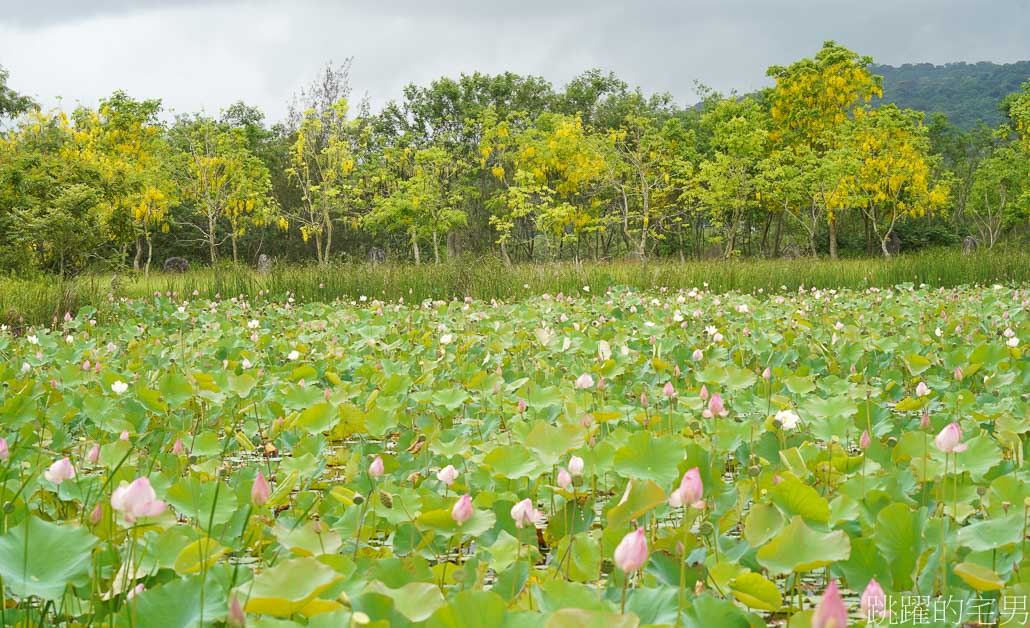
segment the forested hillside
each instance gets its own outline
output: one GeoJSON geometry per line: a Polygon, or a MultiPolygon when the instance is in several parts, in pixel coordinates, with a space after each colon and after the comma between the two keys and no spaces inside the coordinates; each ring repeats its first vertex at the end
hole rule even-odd
{"type": "Polygon", "coordinates": [[[884,102],[897,104],[900,108],[909,108],[929,113],[944,112],[952,124],[968,131],[981,121],[992,127],[1003,121],[1004,115],[999,106],[1002,100],[1030,78],[1030,60],[1015,63],[999,64],[988,62],[970,63],[960,62],[937,65],[928,63],[906,64],[897,67],[885,65],[874,65],[869,69],[883,77],[884,102]]]}

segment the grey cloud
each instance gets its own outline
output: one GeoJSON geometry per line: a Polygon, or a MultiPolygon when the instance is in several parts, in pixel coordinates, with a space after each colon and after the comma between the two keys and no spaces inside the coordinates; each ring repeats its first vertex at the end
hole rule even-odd
{"type": "Polygon", "coordinates": [[[399,96],[405,84],[476,71],[494,73],[508,70],[543,76],[559,86],[588,67],[609,69],[648,92],[668,91],[681,103],[693,101],[695,80],[724,91],[748,91],[766,84],[765,68],[813,54],[825,39],[834,39],[883,63],[995,60],[999,62],[1030,58],[1030,5],[1023,0],[863,0],[859,12],[853,0],[620,1],[536,0],[508,3],[459,0],[396,0],[389,2],[179,0],[174,2],[111,0],[92,2],[65,0],[51,4],[53,15],[21,1],[0,13],[0,63],[11,69],[13,86],[49,102],[64,94],[66,105],[77,100],[91,103],[119,88],[139,97],[162,97],[170,109],[215,111],[238,99],[263,107],[272,121],[281,117],[291,94],[314,76],[327,59],[354,58],[352,81],[355,95],[368,94],[375,107],[399,96]]]}

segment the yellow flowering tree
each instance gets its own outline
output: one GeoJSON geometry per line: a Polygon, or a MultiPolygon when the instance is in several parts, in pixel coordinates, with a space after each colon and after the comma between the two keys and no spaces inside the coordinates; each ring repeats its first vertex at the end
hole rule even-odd
{"type": "MultiPolygon", "coordinates": [[[[846,123],[873,98],[882,96],[881,78],[869,70],[873,58],[861,55],[828,40],[814,58],[805,58],[787,66],[771,66],[766,73],[775,80],[775,86],[768,92],[769,110],[773,123],[770,138],[780,146],[812,153],[818,159],[840,146],[846,123]]],[[[844,207],[832,207],[820,204],[820,200],[827,196],[817,188],[810,190],[811,205],[806,209],[820,212],[829,226],[829,245],[831,257],[837,258],[837,241],[836,232],[839,213],[844,207]]]]}
{"type": "Polygon", "coordinates": [[[934,161],[921,113],[886,105],[857,116],[847,136],[846,145],[856,163],[854,172],[846,176],[840,189],[827,205],[858,207],[869,222],[885,257],[890,255],[888,243],[899,220],[905,217],[921,217],[944,208],[948,200],[949,192],[946,182],[932,180],[934,161]]]}
{"type": "Polygon", "coordinates": [[[356,227],[360,221],[357,204],[360,193],[355,182],[356,153],[353,142],[357,134],[357,126],[347,119],[348,107],[346,99],[341,98],[325,110],[309,109],[302,114],[291,149],[287,174],[300,188],[302,204],[300,210],[293,217],[299,224],[304,241],[314,240],[317,260],[321,264],[328,263],[332,250],[334,224],[339,220],[345,220],[356,227]]]}

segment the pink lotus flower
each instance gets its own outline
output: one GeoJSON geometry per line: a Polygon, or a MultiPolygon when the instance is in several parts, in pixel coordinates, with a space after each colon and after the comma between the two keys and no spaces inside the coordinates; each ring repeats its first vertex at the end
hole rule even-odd
{"type": "Polygon", "coordinates": [[[924,409],[923,413],[920,420],[920,427],[923,429],[929,429],[931,425],[929,416],[928,411],[924,409]]]}
{"type": "Polygon", "coordinates": [[[863,617],[871,619],[884,616],[888,612],[886,607],[887,601],[885,593],[883,589],[875,579],[871,579],[861,596],[860,603],[860,613],[863,617]]]}
{"type": "Polygon", "coordinates": [[[177,438],[173,445],[172,450],[173,455],[183,455],[185,451],[183,443],[181,438],[177,438]]]}
{"type": "Polygon", "coordinates": [[[61,484],[65,480],[76,478],[76,472],[68,457],[66,457],[54,462],[44,474],[45,479],[57,485],[61,484]]]}
{"type": "Polygon", "coordinates": [[[962,443],[962,430],[958,423],[954,421],[942,429],[934,439],[935,446],[941,451],[945,453],[956,453],[964,451],[968,448],[968,444],[962,443]]]}
{"type": "Polygon", "coordinates": [[[712,418],[716,416],[727,416],[728,412],[725,408],[721,397],[718,393],[714,393],[709,401],[707,409],[701,413],[704,418],[712,418]]]}
{"type": "Polygon", "coordinates": [[[692,354],[692,359],[695,361],[700,361],[702,360],[704,356],[703,352],[699,349],[695,349],[692,354]]]}
{"type": "Polygon", "coordinates": [[[447,486],[451,486],[459,474],[453,465],[448,465],[437,473],[437,478],[447,486]]]}
{"type": "Polygon", "coordinates": [[[130,436],[128,431],[127,430],[123,430],[120,434],[120,440],[124,441],[128,441],[130,436]]]}
{"type": "Polygon", "coordinates": [[[100,449],[98,444],[94,443],[90,450],[88,452],[86,456],[86,461],[90,464],[96,464],[99,459],[100,453],[100,449]]]}
{"type": "Polygon", "coordinates": [[[557,477],[557,483],[559,487],[565,490],[572,484],[572,478],[568,471],[564,468],[560,468],[557,477]]]}
{"type": "Polygon", "coordinates": [[[676,396],[676,392],[671,380],[664,385],[663,390],[663,395],[669,398],[676,396]]]}
{"type": "Polygon", "coordinates": [[[699,392],[699,397],[702,402],[708,401],[709,397],[709,392],[706,385],[702,385],[702,386],[699,392]]]}
{"type": "Polygon", "coordinates": [[[678,488],[672,491],[669,500],[670,507],[679,507],[687,504],[692,505],[696,508],[704,508],[704,502],[702,501],[703,495],[703,484],[697,467],[693,467],[685,473],[678,488]]]}
{"type": "Polygon", "coordinates": [[[868,430],[864,430],[861,436],[859,441],[859,445],[862,450],[866,450],[870,447],[871,443],[871,439],[868,430]]]}
{"type": "Polygon", "coordinates": [[[591,388],[595,385],[595,381],[590,374],[584,373],[578,377],[575,381],[575,387],[581,389],[587,389],[591,388]]]}
{"type": "Polygon", "coordinates": [[[570,457],[568,467],[569,472],[574,476],[578,476],[582,474],[585,466],[584,460],[580,457],[574,455],[570,457]]]}
{"type": "Polygon", "coordinates": [[[640,396],[640,404],[642,408],[647,409],[649,406],[649,400],[645,392],[642,392],[640,396]]]}
{"type": "Polygon", "coordinates": [[[117,511],[122,512],[126,521],[131,523],[140,517],[150,517],[160,515],[166,508],[166,503],[156,498],[156,494],[147,477],[141,477],[128,484],[123,483],[113,491],[111,499],[112,508],[117,511]]]}
{"type": "Polygon", "coordinates": [[[100,521],[103,513],[103,509],[101,503],[97,503],[90,516],[90,522],[94,525],[98,524],[100,521]]]}
{"type": "Polygon", "coordinates": [[[964,376],[963,370],[958,366],[956,366],[953,374],[955,380],[960,382],[963,380],[964,376]]]}
{"type": "Polygon", "coordinates": [[[140,594],[146,590],[144,583],[140,583],[136,585],[136,586],[129,590],[126,596],[126,599],[131,599],[137,595],[140,594]]]}
{"type": "Polygon", "coordinates": [[[0,438],[0,460],[8,460],[10,453],[8,444],[5,438],[0,438]]]}
{"type": "Polygon", "coordinates": [[[527,498],[514,505],[509,513],[514,521],[517,528],[522,528],[526,525],[533,526],[540,517],[541,513],[534,509],[534,505],[531,499],[527,498]]]}
{"type": "Polygon", "coordinates": [[[763,370],[762,374],[762,378],[767,381],[771,379],[771,370],[768,366],[763,370]]]}
{"type": "Polygon", "coordinates": [[[916,388],[916,395],[919,397],[928,396],[931,392],[931,390],[924,382],[920,381],[916,388]]]}
{"type": "Polygon", "coordinates": [[[527,405],[526,401],[524,399],[520,398],[518,401],[517,408],[517,412],[522,413],[526,411],[527,405]]]}
{"type": "Polygon", "coordinates": [[[457,500],[452,509],[451,514],[452,519],[460,526],[471,518],[473,514],[473,510],[470,496],[466,494],[457,500]]]}
{"type": "Polygon", "coordinates": [[[816,607],[811,620],[811,628],[846,628],[848,624],[848,613],[835,581],[832,579],[824,594],[816,607]]]}
{"type": "Polygon", "coordinates": [[[263,473],[259,470],[252,485],[251,494],[251,500],[254,505],[260,507],[267,503],[270,497],[271,489],[263,473]]]}
{"type": "Polygon", "coordinates": [[[648,559],[648,548],[644,528],[640,527],[627,534],[620,542],[614,552],[614,562],[624,573],[629,574],[642,568],[648,559]]]}
{"type": "Polygon", "coordinates": [[[368,471],[369,474],[372,478],[377,479],[383,475],[385,470],[383,461],[380,456],[376,456],[372,463],[370,465],[368,471]]]}

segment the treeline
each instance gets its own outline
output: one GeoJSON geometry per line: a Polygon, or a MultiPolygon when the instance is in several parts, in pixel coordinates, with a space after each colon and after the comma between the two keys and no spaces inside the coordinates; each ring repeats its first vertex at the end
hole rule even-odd
{"type": "Polygon", "coordinates": [[[509,261],[676,257],[680,258],[863,254],[876,255],[932,244],[955,244],[970,233],[987,248],[1028,222],[1030,202],[1030,81],[1004,101],[1005,122],[964,132],[939,115],[927,121],[920,112],[874,102],[883,97],[882,79],[871,71],[872,60],[829,41],[814,57],[767,70],[775,85],[757,94],[724,96],[701,88],[702,102],[694,107],[678,107],[669,94],[646,95],[613,75],[590,70],[558,90],[540,77],[473,74],[405,88],[403,98],[374,113],[366,103],[350,106],[349,65],[328,65],[315,82],[294,97],[286,120],[269,126],[260,110],[239,102],[215,116],[193,113],[165,122],[159,100],[136,100],[119,91],[92,108],[47,112],[11,90],[0,70],[0,120],[9,120],[0,139],[0,270],[71,274],[87,268],[132,267],[145,270],[173,255],[211,264],[223,259],[252,264],[263,254],[279,260],[395,259],[422,262],[467,254],[496,254],[509,261]]]}

